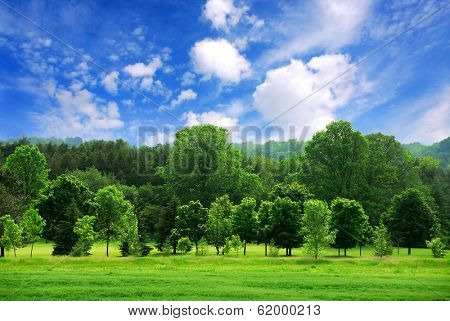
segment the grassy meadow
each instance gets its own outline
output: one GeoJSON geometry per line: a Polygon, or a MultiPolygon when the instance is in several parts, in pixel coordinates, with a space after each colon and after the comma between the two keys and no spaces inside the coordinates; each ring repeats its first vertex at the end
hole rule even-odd
{"type": "Polygon", "coordinates": [[[450,259],[432,259],[429,249],[413,249],[413,256],[407,257],[407,250],[402,248],[399,257],[395,249],[393,256],[384,258],[373,257],[372,250],[368,248],[363,249],[363,256],[359,258],[359,249],[350,250],[347,257],[337,257],[337,249],[328,249],[322,259],[317,260],[303,256],[301,249],[294,249],[292,257],[264,257],[264,246],[250,244],[246,258],[242,253],[219,256],[211,249],[206,257],[192,254],[165,257],[155,251],[147,258],[120,257],[117,248],[113,246],[110,257],[106,258],[104,244],[96,244],[90,258],[51,257],[51,244],[40,243],[35,246],[33,258],[29,258],[29,248],[20,249],[15,259],[11,251],[5,259],[0,259],[0,300],[445,300],[450,298],[450,259]]]}

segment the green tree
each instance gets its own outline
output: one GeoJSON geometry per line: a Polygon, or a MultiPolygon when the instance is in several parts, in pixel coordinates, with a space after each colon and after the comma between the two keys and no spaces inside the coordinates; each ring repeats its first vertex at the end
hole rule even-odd
{"type": "Polygon", "coordinates": [[[138,227],[138,223],[137,218],[134,212],[134,207],[130,202],[126,201],[124,211],[120,216],[119,221],[117,228],[119,244],[119,248],[121,252],[122,256],[135,255],[139,255],[141,247],[139,241],[138,227]]]}
{"type": "Polygon", "coordinates": [[[244,156],[241,152],[228,143],[228,130],[211,125],[199,125],[177,131],[175,140],[168,159],[167,165],[160,170],[160,174],[179,199],[181,203],[185,204],[192,200],[199,200],[204,206],[208,206],[218,197],[227,193],[234,201],[246,196],[256,196],[262,187],[260,179],[257,175],[247,172],[243,166],[244,156]]]}
{"type": "Polygon", "coordinates": [[[190,201],[188,204],[177,207],[177,215],[175,220],[175,224],[176,228],[179,232],[182,237],[187,237],[194,242],[197,254],[198,250],[198,242],[205,234],[206,223],[208,215],[208,210],[201,205],[200,201],[190,201]]]}
{"type": "Polygon", "coordinates": [[[84,170],[74,170],[71,174],[81,180],[91,191],[95,193],[99,190],[103,188],[113,184],[116,180],[111,174],[107,175],[102,174],[99,170],[94,167],[90,167],[84,170]]]}
{"type": "Polygon", "coordinates": [[[117,236],[118,228],[122,216],[127,214],[132,206],[131,202],[125,200],[123,193],[114,185],[110,185],[99,190],[96,194],[94,199],[98,206],[98,224],[101,235],[106,239],[106,255],[109,256],[109,242],[117,236]]]}
{"type": "Polygon", "coordinates": [[[296,182],[286,183],[283,184],[279,183],[274,185],[269,195],[269,200],[274,201],[278,197],[282,198],[287,197],[293,201],[298,202],[301,212],[303,212],[303,204],[308,200],[312,198],[313,196],[309,191],[307,187],[296,182]]]}
{"type": "Polygon", "coordinates": [[[183,237],[178,240],[178,243],[177,247],[182,254],[183,255],[191,251],[192,247],[192,243],[188,237],[183,237]]]}
{"type": "Polygon", "coordinates": [[[312,139],[306,143],[305,150],[305,162],[301,175],[302,180],[307,184],[313,194],[320,197],[329,202],[338,197],[344,197],[352,199],[356,199],[359,194],[360,185],[363,181],[368,148],[367,139],[358,131],[354,130],[349,122],[343,121],[337,121],[329,123],[325,130],[315,133],[312,139]]]}
{"type": "Polygon", "coordinates": [[[236,251],[236,255],[238,255],[239,251],[243,246],[243,243],[240,238],[239,235],[232,235],[230,239],[228,240],[230,247],[236,251]]]}
{"type": "Polygon", "coordinates": [[[22,220],[20,224],[24,235],[25,244],[31,244],[31,249],[30,256],[32,257],[33,253],[34,243],[38,241],[41,237],[45,226],[45,220],[39,215],[38,210],[33,208],[29,208],[23,215],[22,220]]]}
{"type": "Polygon", "coordinates": [[[271,224],[271,233],[275,245],[286,249],[286,256],[291,256],[293,247],[299,244],[300,232],[300,225],[301,221],[298,203],[293,201],[286,197],[284,198],[277,198],[273,203],[270,220],[271,224]]]}
{"type": "Polygon", "coordinates": [[[55,242],[54,246],[53,255],[69,255],[76,242],[77,237],[73,230],[77,219],[83,216],[88,215],[96,214],[97,205],[93,200],[93,193],[78,179],[71,175],[62,175],[50,183],[43,193],[44,197],[40,199],[36,206],[41,216],[45,219],[46,223],[44,230],[44,237],[55,242]]]}
{"type": "Polygon", "coordinates": [[[426,240],[431,238],[436,232],[438,224],[435,214],[427,202],[427,199],[421,191],[411,188],[404,191],[393,198],[391,207],[384,218],[384,222],[389,229],[394,239],[401,240],[402,244],[408,247],[408,255],[411,255],[411,248],[415,246],[424,246],[426,240]]]}
{"type": "Polygon", "coordinates": [[[25,145],[17,147],[13,154],[9,155],[5,161],[4,168],[8,171],[21,183],[23,190],[28,202],[37,197],[47,184],[48,182],[48,170],[45,156],[40,152],[36,146],[31,146],[25,145]]]}
{"type": "Polygon", "coordinates": [[[380,256],[381,258],[384,256],[393,254],[392,253],[392,244],[390,236],[388,230],[383,224],[380,225],[374,228],[373,239],[374,251],[376,256],[380,256]]]}
{"type": "Polygon", "coordinates": [[[355,247],[360,241],[361,243],[364,236],[364,231],[368,224],[368,217],[366,216],[362,207],[357,201],[339,198],[333,200],[331,207],[332,215],[332,229],[337,230],[335,241],[333,246],[337,248],[340,256],[340,249],[344,248],[344,256],[346,256],[346,250],[355,247]]]}
{"type": "Polygon", "coordinates": [[[200,239],[198,243],[198,252],[195,254],[199,255],[204,256],[208,253],[208,247],[209,247],[206,239],[204,237],[200,239]]]}
{"type": "Polygon", "coordinates": [[[224,247],[226,243],[228,237],[230,237],[232,233],[232,223],[231,218],[233,211],[233,205],[230,201],[228,195],[224,195],[224,196],[217,198],[211,205],[209,212],[209,216],[207,221],[206,230],[206,235],[208,242],[216,248],[217,256],[219,253],[220,248],[224,247]]]}
{"type": "Polygon", "coordinates": [[[10,215],[6,215],[0,218],[0,223],[3,228],[3,235],[1,239],[1,243],[8,251],[12,248],[14,252],[14,256],[16,257],[16,249],[20,247],[22,243],[22,231],[20,226],[14,222],[10,215]]]}
{"type": "Polygon", "coordinates": [[[426,243],[427,247],[431,249],[433,257],[438,258],[443,258],[445,255],[445,245],[440,238],[435,238],[430,241],[426,241],[426,243]]]}
{"type": "Polygon", "coordinates": [[[265,243],[265,256],[267,256],[267,251],[268,245],[271,241],[272,237],[271,228],[272,225],[271,220],[271,211],[274,203],[267,201],[262,201],[258,213],[257,219],[258,229],[258,237],[259,241],[265,243]]]}
{"type": "Polygon", "coordinates": [[[305,202],[305,212],[302,218],[302,232],[304,236],[304,243],[303,247],[306,253],[312,255],[317,259],[321,254],[324,248],[333,243],[335,238],[335,231],[330,231],[331,225],[331,218],[332,220],[331,212],[325,202],[318,200],[309,200],[305,202]]]}
{"type": "Polygon", "coordinates": [[[96,219],[94,216],[89,216],[87,215],[77,219],[74,228],[74,232],[78,238],[72,250],[71,255],[76,256],[90,256],[90,251],[92,247],[95,240],[94,224],[96,219]]]}
{"type": "Polygon", "coordinates": [[[243,243],[244,255],[246,255],[247,242],[248,244],[257,238],[257,215],[255,210],[256,204],[256,200],[252,198],[246,198],[242,199],[241,203],[235,207],[234,212],[232,217],[233,227],[233,231],[240,239],[243,243]]]}
{"type": "Polygon", "coordinates": [[[358,199],[361,203],[366,213],[369,217],[372,225],[378,225],[380,221],[380,216],[390,205],[390,201],[394,195],[398,194],[406,188],[414,186],[420,183],[414,158],[410,152],[406,151],[400,143],[396,140],[394,136],[387,136],[380,133],[372,134],[366,136],[368,143],[368,150],[367,165],[364,172],[364,181],[360,185],[360,195],[358,199]]]}

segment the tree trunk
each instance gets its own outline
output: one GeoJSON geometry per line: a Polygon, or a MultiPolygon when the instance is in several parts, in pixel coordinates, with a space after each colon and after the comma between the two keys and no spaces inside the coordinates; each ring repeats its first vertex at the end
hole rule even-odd
{"type": "Polygon", "coordinates": [[[31,247],[31,251],[30,256],[31,258],[33,254],[34,243],[30,244],[32,245],[31,247]]]}
{"type": "Polygon", "coordinates": [[[340,256],[340,248],[338,248],[338,256],[340,256]]]}
{"type": "Polygon", "coordinates": [[[412,247],[408,246],[408,255],[411,255],[411,248],[412,247]]]}
{"type": "Polygon", "coordinates": [[[289,256],[292,256],[292,248],[289,248],[289,256]]]}
{"type": "Polygon", "coordinates": [[[286,248],[286,256],[288,256],[288,248],[286,248]]]}
{"type": "Polygon", "coordinates": [[[0,246],[0,257],[4,257],[5,255],[5,250],[4,246],[0,246]]]}
{"type": "Polygon", "coordinates": [[[361,245],[359,246],[360,252],[360,258],[362,255],[362,246],[361,245]]]}
{"type": "Polygon", "coordinates": [[[109,256],[109,234],[107,234],[106,239],[106,254],[108,258],[109,256]]]}
{"type": "Polygon", "coordinates": [[[397,251],[399,257],[400,248],[400,244],[398,242],[397,251]]]}
{"type": "Polygon", "coordinates": [[[218,254],[219,256],[220,251],[219,253],[219,247],[216,247],[217,256],[218,254]]]}
{"type": "Polygon", "coordinates": [[[14,256],[16,259],[16,250],[15,246],[13,246],[14,256]]]}
{"type": "Polygon", "coordinates": [[[177,245],[175,245],[177,244],[173,245],[173,254],[176,254],[177,245]]]}
{"type": "Polygon", "coordinates": [[[198,242],[195,242],[196,254],[198,254],[198,242]]]}
{"type": "Polygon", "coordinates": [[[244,257],[246,254],[246,243],[244,240],[244,257]]]}
{"type": "Polygon", "coordinates": [[[344,248],[344,255],[346,258],[346,248],[344,248]]]}
{"type": "Polygon", "coordinates": [[[267,256],[267,249],[268,245],[269,244],[265,243],[265,256],[267,256]]]}

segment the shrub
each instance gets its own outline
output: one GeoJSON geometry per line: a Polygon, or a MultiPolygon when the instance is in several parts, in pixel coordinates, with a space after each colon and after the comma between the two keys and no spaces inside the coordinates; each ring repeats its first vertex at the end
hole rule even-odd
{"type": "Polygon", "coordinates": [[[70,254],[73,256],[86,256],[90,255],[90,251],[93,245],[95,238],[95,233],[93,228],[94,224],[95,218],[94,216],[83,216],[76,221],[74,228],[74,233],[78,238],[70,254]]]}
{"type": "Polygon", "coordinates": [[[198,245],[198,252],[195,254],[203,256],[207,255],[209,248],[208,244],[205,238],[203,237],[199,240],[198,245]]]}
{"type": "Polygon", "coordinates": [[[222,254],[228,254],[231,250],[231,246],[230,241],[228,238],[225,244],[222,249],[222,254]]]}
{"type": "Polygon", "coordinates": [[[426,241],[426,243],[427,247],[431,249],[433,257],[438,258],[443,258],[445,255],[445,245],[441,240],[439,237],[435,238],[430,241],[426,241]]]}
{"type": "Polygon", "coordinates": [[[171,254],[172,250],[172,246],[169,238],[166,238],[166,239],[162,245],[161,250],[161,252],[164,254],[162,255],[169,256],[171,254]]]}
{"type": "Polygon", "coordinates": [[[236,251],[236,255],[238,255],[239,250],[243,247],[243,243],[238,235],[232,235],[229,241],[229,243],[230,247],[236,251]]]}
{"type": "Polygon", "coordinates": [[[279,255],[279,248],[275,246],[273,242],[271,244],[270,242],[268,256],[271,257],[278,257],[279,255]]]}
{"type": "Polygon", "coordinates": [[[179,250],[183,255],[191,251],[192,249],[192,242],[187,237],[183,237],[178,240],[177,248],[179,249],[179,250]]]}
{"type": "Polygon", "coordinates": [[[143,257],[147,257],[153,249],[153,247],[146,245],[142,243],[141,242],[140,252],[140,256],[143,257]]]}

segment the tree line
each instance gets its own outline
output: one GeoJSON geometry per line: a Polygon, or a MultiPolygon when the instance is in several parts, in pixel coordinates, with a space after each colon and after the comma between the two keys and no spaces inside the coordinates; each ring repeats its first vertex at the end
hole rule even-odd
{"type": "Polygon", "coordinates": [[[296,152],[284,159],[274,159],[263,156],[247,156],[228,142],[228,131],[211,125],[202,125],[180,130],[173,145],[135,148],[120,140],[115,142],[93,141],[74,146],[49,144],[30,145],[26,139],[0,146],[1,173],[0,178],[0,205],[2,248],[15,248],[21,244],[33,244],[40,234],[55,244],[53,254],[87,255],[95,239],[105,239],[107,256],[110,242],[117,240],[123,255],[147,255],[151,249],[145,244],[150,240],[156,240],[159,251],[186,252],[195,247],[196,252],[203,252],[206,244],[214,246],[218,255],[232,249],[246,253],[247,243],[265,243],[265,254],[283,247],[289,256],[293,248],[302,245],[308,253],[316,257],[329,245],[343,251],[370,243],[380,246],[382,256],[393,246],[415,247],[442,243],[441,248],[445,246],[448,234],[449,185],[448,170],[444,169],[431,157],[414,158],[394,137],[377,134],[364,135],[354,130],[348,122],[340,121],[329,124],[325,130],[317,133],[306,144],[303,152],[296,152]],[[41,226],[32,232],[27,226],[41,226]]]}

